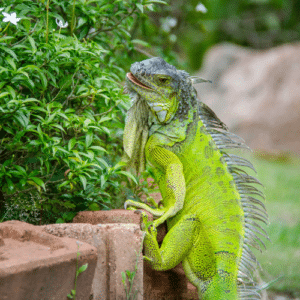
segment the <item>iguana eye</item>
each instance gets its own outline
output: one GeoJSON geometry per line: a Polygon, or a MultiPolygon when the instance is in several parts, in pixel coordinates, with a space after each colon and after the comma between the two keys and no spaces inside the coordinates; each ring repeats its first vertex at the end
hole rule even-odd
{"type": "Polygon", "coordinates": [[[166,83],[167,82],[167,78],[159,78],[159,81],[162,83],[166,83]]]}

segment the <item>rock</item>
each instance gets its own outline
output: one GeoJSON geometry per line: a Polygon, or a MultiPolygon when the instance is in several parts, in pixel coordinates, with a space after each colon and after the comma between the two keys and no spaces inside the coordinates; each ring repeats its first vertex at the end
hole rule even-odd
{"type": "Polygon", "coordinates": [[[78,276],[77,282],[76,295],[78,299],[88,300],[90,295],[97,259],[97,252],[96,248],[86,243],[79,243],[78,245],[76,240],[65,237],[59,238],[45,232],[39,227],[24,222],[16,221],[8,221],[0,224],[0,295],[1,300],[22,300],[29,299],[33,300],[40,299],[58,300],[67,299],[67,295],[74,289],[74,283],[76,271],[77,252],[79,247],[78,267],[88,262],[88,267],[83,273],[78,276]]]}
{"type": "Polygon", "coordinates": [[[286,45],[263,51],[256,51],[229,44],[222,44],[211,49],[205,57],[203,67],[199,73],[195,75],[205,79],[212,80],[212,84],[204,83],[195,86],[200,99],[215,111],[219,118],[228,126],[230,130],[245,139],[247,145],[254,149],[267,150],[294,151],[300,153],[300,50],[300,44],[286,45]]]}
{"type": "MultiPolygon", "coordinates": [[[[51,224],[41,226],[45,232],[50,233],[59,237],[69,237],[91,245],[96,247],[98,258],[92,286],[92,290],[93,300],[118,299],[127,299],[125,289],[122,280],[122,272],[128,271],[134,272],[137,263],[137,269],[132,286],[132,294],[136,292],[136,300],[143,300],[143,267],[142,256],[140,252],[142,241],[142,233],[138,225],[129,223],[125,224],[112,222],[113,223],[92,225],[87,223],[51,224]]],[[[128,216],[127,212],[123,209],[124,217],[128,216]]],[[[134,212],[130,212],[134,216],[134,212]]],[[[118,216],[122,216],[119,212],[118,216]]]]}

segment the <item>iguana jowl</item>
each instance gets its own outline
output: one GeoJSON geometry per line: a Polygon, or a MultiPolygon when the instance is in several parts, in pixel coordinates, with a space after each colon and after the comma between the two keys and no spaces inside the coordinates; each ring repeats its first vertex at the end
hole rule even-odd
{"type": "Polygon", "coordinates": [[[212,300],[261,299],[252,280],[252,272],[258,263],[249,246],[260,248],[260,243],[265,246],[258,235],[266,236],[265,230],[256,222],[268,223],[264,204],[259,198],[264,198],[264,194],[254,186],[261,183],[255,178],[247,174],[241,167],[248,167],[254,169],[249,161],[238,156],[227,153],[225,149],[247,147],[239,137],[228,132],[227,128],[208,107],[198,100],[196,92],[192,84],[195,79],[185,72],[177,69],[160,58],[153,58],[132,64],[126,79],[126,87],[133,101],[131,108],[128,112],[124,134],[124,143],[125,157],[129,166],[134,166],[138,172],[143,171],[146,160],[152,167],[162,195],[162,205],[158,207],[152,200],[152,207],[144,203],[127,200],[124,206],[130,209],[142,208],[150,212],[157,218],[149,228],[147,228],[147,218],[143,214],[145,237],[144,241],[145,259],[157,270],[171,269],[181,262],[189,280],[197,287],[200,299],[212,300]],[[156,227],[167,220],[168,232],[159,248],[156,238],[156,227]]]}

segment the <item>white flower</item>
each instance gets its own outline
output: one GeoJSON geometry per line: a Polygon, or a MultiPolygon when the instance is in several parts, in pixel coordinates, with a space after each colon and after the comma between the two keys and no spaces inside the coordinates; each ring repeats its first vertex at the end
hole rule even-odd
{"type": "Polygon", "coordinates": [[[170,32],[171,30],[171,28],[175,27],[177,24],[177,20],[176,18],[168,17],[164,19],[163,20],[162,29],[166,32],[170,32]]]}
{"type": "Polygon", "coordinates": [[[95,32],[97,30],[94,28],[90,28],[89,32],[87,33],[90,34],[91,34],[95,32]]]}
{"type": "Polygon", "coordinates": [[[17,25],[18,21],[22,18],[16,18],[16,13],[9,14],[4,12],[2,14],[6,17],[3,20],[3,22],[10,22],[14,24],[15,25],[17,25]]]}
{"type": "Polygon", "coordinates": [[[60,20],[56,19],[56,24],[61,28],[66,28],[68,25],[68,23],[67,20],[65,24],[62,24],[64,23],[60,20]]]}
{"type": "Polygon", "coordinates": [[[175,27],[177,24],[177,19],[173,18],[169,18],[168,21],[170,27],[175,27]]]}
{"type": "Polygon", "coordinates": [[[195,10],[196,8],[196,11],[199,11],[203,13],[207,13],[207,9],[201,2],[196,6],[195,10]]]}

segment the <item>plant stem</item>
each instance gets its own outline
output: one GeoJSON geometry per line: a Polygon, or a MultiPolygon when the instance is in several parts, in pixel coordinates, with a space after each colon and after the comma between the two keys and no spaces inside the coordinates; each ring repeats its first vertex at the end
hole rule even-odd
{"type": "Polygon", "coordinates": [[[47,12],[46,27],[46,43],[48,43],[49,27],[49,6],[50,0],[47,0],[47,3],[46,8],[47,12]]]}
{"type": "Polygon", "coordinates": [[[74,25],[75,13],[75,1],[77,0],[73,0],[73,7],[72,12],[71,27],[71,37],[73,34],[74,25]]]}
{"type": "MultiPolygon", "coordinates": [[[[10,21],[2,32],[2,34],[7,30],[10,24],[10,21]]],[[[3,34],[2,36],[4,36],[3,34]]]]}

